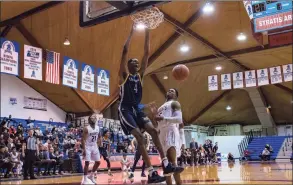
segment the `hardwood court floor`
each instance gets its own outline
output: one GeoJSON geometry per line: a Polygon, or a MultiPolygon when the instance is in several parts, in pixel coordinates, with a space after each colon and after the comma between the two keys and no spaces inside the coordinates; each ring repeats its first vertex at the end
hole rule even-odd
{"type": "MultiPolygon", "coordinates": [[[[190,167],[186,167],[184,172],[182,174],[182,178],[183,184],[292,184],[292,163],[277,163],[263,164],[256,162],[254,163],[240,164],[237,162],[233,165],[229,164],[223,161],[221,165],[202,166],[190,167]]],[[[130,181],[126,172],[119,172],[113,173],[114,177],[110,177],[105,173],[99,173],[96,181],[100,184],[147,184],[147,178],[141,178],[139,168],[135,173],[135,177],[133,182],[130,181]]],[[[60,184],[58,185],[80,184],[83,176],[73,176],[69,177],[50,178],[33,180],[23,181],[9,181],[0,183],[1,184],[60,184]]]]}

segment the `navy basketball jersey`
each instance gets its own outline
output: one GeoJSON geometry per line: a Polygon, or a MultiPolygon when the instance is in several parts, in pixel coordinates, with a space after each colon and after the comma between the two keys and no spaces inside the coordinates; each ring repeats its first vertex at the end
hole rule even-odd
{"type": "Polygon", "coordinates": [[[120,103],[123,105],[132,105],[136,106],[141,102],[142,96],[142,85],[141,78],[138,72],[134,75],[128,74],[124,82],[120,87],[120,103]]]}
{"type": "Polygon", "coordinates": [[[103,149],[108,150],[111,143],[110,144],[110,139],[108,138],[109,139],[105,139],[103,136],[102,143],[102,147],[103,149]]]}

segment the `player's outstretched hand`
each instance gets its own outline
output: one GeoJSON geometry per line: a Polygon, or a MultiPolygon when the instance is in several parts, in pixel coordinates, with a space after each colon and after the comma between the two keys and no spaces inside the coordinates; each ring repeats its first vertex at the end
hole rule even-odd
{"type": "Polygon", "coordinates": [[[152,102],[150,103],[145,105],[145,109],[148,109],[152,114],[156,115],[157,113],[158,107],[156,103],[157,102],[152,102]]]}

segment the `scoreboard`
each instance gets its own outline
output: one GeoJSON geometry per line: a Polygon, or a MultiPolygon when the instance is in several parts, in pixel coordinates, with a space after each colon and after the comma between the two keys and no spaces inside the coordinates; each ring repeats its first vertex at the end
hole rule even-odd
{"type": "Polygon", "coordinates": [[[281,0],[283,1],[253,1],[251,2],[251,6],[252,10],[253,18],[263,17],[268,15],[272,15],[278,13],[289,11],[292,11],[292,0],[288,1],[281,0]]]}
{"type": "Polygon", "coordinates": [[[282,0],[278,1],[274,0],[275,1],[243,1],[246,10],[253,24],[253,29],[254,33],[263,32],[265,32],[282,28],[292,27],[292,0],[282,0]]]}

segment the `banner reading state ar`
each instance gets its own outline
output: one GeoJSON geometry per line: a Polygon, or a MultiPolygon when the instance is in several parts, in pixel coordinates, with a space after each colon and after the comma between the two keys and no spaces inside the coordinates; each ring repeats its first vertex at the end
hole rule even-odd
{"type": "Polygon", "coordinates": [[[37,80],[42,80],[42,49],[40,48],[35,47],[27,45],[24,45],[24,78],[32,79],[37,80]]]}
{"type": "Polygon", "coordinates": [[[104,69],[98,68],[97,73],[97,90],[98,94],[105,95],[105,96],[109,96],[110,88],[110,83],[109,85],[110,80],[109,71],[104,69]]]}
{"type": "Polygon", "coordinates": [[[63,85],[75,88],[77,88],[78,74],[78,61],[75,60],[68,57],[64,56],[63,71],[63,85]]]}
{"type": "Polygon", "coordinates": [[[83,63],[82,66],[81,89],[85,91],[94,92],[94,84],[95,86],[94,80],[95,76],[94,71],[94,67],[83,63]]]}
{"type": "Polygon", "coordinates": [[[1,66],[1,73],[5,73],[14,75],[18,76],[19,74],[19,45],[18,43],[14,41],[10,41],[4,38],[0,38],[1,48],[1,53],[0,51],[1,56],[0,60],[1,66]]]}

